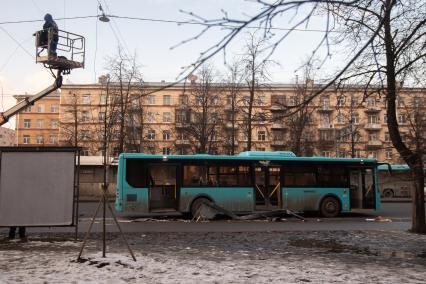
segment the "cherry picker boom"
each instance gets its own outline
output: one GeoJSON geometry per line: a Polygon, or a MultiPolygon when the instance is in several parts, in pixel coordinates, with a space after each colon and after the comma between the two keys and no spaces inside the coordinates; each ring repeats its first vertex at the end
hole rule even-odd
{"type": "Polygon", "coordinates": [[[48,29],[50,30],[40,30],[35,33],[36,51],[36,63],[41,63],[52,72],[52,75],[56,78],[53,84],[40,92],[32,96],[26,98],[9,109],[0,114],[0,126],[6,123],[10,118],[33,104],[37,101],[60,88],[62,85],[63,75],[66,75],[70,73],[72,69],[79,68],[84,68],[85,52],[85,39],[83,36],[60,30],[48,29]],[[57,49],[62,54],[58,56],[50,50],[51,46],[51,41],[57,40],[57,49]],[[56,76],[52,70],[56,70],[56,76]]]}

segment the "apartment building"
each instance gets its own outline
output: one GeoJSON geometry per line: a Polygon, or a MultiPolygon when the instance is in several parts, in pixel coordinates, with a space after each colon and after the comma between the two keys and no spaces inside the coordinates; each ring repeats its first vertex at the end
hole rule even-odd
{"type": "Polygon", "coordinates": [[[0,127],[0,146],[15,146],[16,144],[16,134],[15,130],[3,127],[0,127]]]}
{"type": "MultiPolygon", "coordinates": [[[[103,150],[103,138],[105,134],[110,135],[111,145],[108,151],[115,156],[122,149],[129,152],[143,152],[165,154],[181,154],[203,152],[214,154],[225,154],[238,153],[248,148],[247,127],[248,123],[247,102],[250,90],[241,85],[237,95],[231,95],[225,87],[217,85],[207,95],[208,99],[203,101],[200,85],[195,82],[191,84],[178,84],[163,90],[167,83],[160,83],[147,83],[133,88],[126,94],[117,95],[117,86],[111,85],[107,88],[104,84],[66,85],[62,87],[59,119],[61,127],[59,135],[61,144],[82,146],[86,155],[100,155],[103,150]],[[108,124],[105,132],[105,119],[111,121],[111,116],[115,116],[115,123],[108,124]],[[120,146],[118,140],[124,140],[120,146]]],[[[309,94],[317,88],[312,82],[308,82],[302,92],[293,84],[272,84],[258,91],[254,100],[251,116],[251,150],[265,151],[274,150],[296,150],[300,155],[340,157],[371,157],[394,163],[402,162],[390,141],[386,123],[386,106],[383,94],[364,95],[364,89],[355,86],[342,90],[329,89],[312,101],[304,110],[304,114],[297,113],[287,118],[288,106],[297,106],[309,94]]],[[[400,90],[398,101],[398,122],[405,142],[414,137],[414,131],[423,131],[420,125],[416,130],[412,123],[415,115],[422,115],[425,110],[424,100],[426,93],[424,89],[405,88],[400,90]]]]}
{"type": "MultiPolygon", "coordinates": [[[[59,116],[60,94],[59,92],[55,92],[48,95],[42,99],[34,103],[34,105],[27,107],[24,111],[17,114],[16,121],[16,144],[19,146],[49,146],[59,145],[59,116]]],[[[16,95],[14,97],[18,102],[25,99],[30,96],[28,93],[24,95],[16,95]]]]}

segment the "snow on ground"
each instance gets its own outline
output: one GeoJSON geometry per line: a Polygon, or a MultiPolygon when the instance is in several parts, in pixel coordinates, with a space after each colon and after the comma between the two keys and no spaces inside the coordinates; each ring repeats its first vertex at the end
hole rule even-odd
{"type": "Polygon", "coordinates": [[[275,232],[253,233],[167,233],[132,234],[126,235],[138,261],[133,261],[119,235],[109,233],[107,244],[107,258],[101,258],[101,242],[99,234],[92,235],[92,240],[84,251],[80,263],[76,260],[82,242],[73,242],[68,235],[48,237],[42,235],[32,236],[27,243],[0,241],[0,283],[68,283],[72,282],[111,283],[268,283],[398,283],[424,283],[426,276],[426,236],[411,234],[403,232],[347,232],[291,232],[279,233],[275,232]]]}

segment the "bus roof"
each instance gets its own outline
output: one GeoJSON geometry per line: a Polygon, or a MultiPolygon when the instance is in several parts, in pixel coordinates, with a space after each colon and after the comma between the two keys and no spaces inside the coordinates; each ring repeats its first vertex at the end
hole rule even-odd
{"type": "Polygon", "coordinates": [[[309,162],[331,162],[361,164],[377,164],[377,159],[359,158],[342,158],[320,157],[298,157],[293,154],[295,153],[284,151],[273,152],[255,151],[250,152],[243,152],[238,155],[233,156],[227,155],[194,154],[192,155],[166,155],[156,154],[134,153],[124,153],[120,154],[120,159],[131,158],[142,159],[177,160],[207,160],[250,161],[268,161],[309,162]]]}
{"type": "MultiPolygon", "coordinates": [[[[391,166],[391,170],[396,171],[408,171],[410,170],[409,166],[404,164],[405,165],[389,165],[391,166]]],[[[389,167],[388,168],[388,164],[382,164],[378,166],[378,170],[381,171],[388,171],[389,167]]]]}

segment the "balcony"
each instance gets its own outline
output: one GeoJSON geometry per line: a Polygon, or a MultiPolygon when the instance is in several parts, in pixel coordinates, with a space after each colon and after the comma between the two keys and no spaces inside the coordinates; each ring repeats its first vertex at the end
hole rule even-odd
{"type": "Polygon", "coordinates": [[[185,140],[181,139],[177,139],[175,142],[176,145],[179,146],[190,146],[191,144],[189,140],[183,139],[185,140]]]}
{"type": "Polygon", "coordinates": [[[318,108],[318,112],[322,112],[327,113],[334,111],[333,110],[330,106],[326,105],[323,105],[318,108]]]}
{"type": "Polygon", "coordinates": [[[366,147],[371,149],[372,148],[381,148],[383,144],[381,141],[377,140],[371,140],[373,141],[368,141],[366,145],[366,147]]]}
{"type": "Polygon", "coordinates": [[[189,123],[185,122],[176,122],[175,124],[175,128],[177,129],[181,128],[185,128],[189,127],[189,123]]]}
{"type": "Polygon", "coordinates": [[[374,131],[380,130],[382,129],[382,125],[377,123],[368,123],[365,127],[366,130],[376,130],[374,131]]]}
{"type": "Polygon", "coordinates": [[[285,112],[286,110],[283,106],[279,105],[273,105],[270,107],[270,111],[273,112],[285,112]]]}
{"type": "Polygon", "coordinates": [[[286,143],[282,140],[272,140],[271,142],[271,146],[284,146],[286,143]]]}
{"type": "Polygon", "coordinates": [[[335,129],[333,124],[320,124],[318,127],[319,130],[333,130],[335,129]]]}
{"type": "Polygon", "coordinates": [[[271,129],[285,129],[287,128],[285,124],[283,123],[274,122],[273,124],[272,122],[271,129]]]}
{"type": "Polygon", "coordinates": [[[378,106],[366,106],[365,112],[368,113],[377,113],[381,111],[381,108],[378,106]]]}

